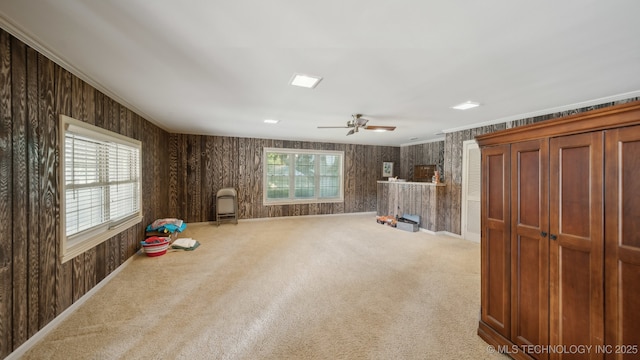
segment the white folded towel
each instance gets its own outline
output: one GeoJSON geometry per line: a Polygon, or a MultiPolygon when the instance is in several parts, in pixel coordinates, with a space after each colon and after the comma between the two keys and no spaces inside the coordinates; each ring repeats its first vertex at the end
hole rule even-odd
{"type": "Polygon", "coordinates": [[[195,240],[191,238],[179,238],[175,240],[174,241],[172,245],[186,248],[190,248],[194,246],[196,244],[196,240],[195,240]]]}

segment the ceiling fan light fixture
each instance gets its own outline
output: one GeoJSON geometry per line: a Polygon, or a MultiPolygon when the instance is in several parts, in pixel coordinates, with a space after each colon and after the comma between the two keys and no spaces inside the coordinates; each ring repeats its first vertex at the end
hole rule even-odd
{"type": "Polygon", "coordinates": [[[294,74],[290,82],[291,85],[301,87],[312,89],[315,88],[322,79],[322,77],[302,74],[294,74]]]}
{"type": "Polygon", "coordinates": [[[459,104],[452,107],[453,109],[462,110],[466,110],[480,106],[480,104],[476,102],[468,101],[459,104]]]}
{"type": "Polygon", "coordinates": [[[264,123],[269,124],[275,124],[279,123],[279,120],[271,119],[266,119],[265,118],[264,123]]]}

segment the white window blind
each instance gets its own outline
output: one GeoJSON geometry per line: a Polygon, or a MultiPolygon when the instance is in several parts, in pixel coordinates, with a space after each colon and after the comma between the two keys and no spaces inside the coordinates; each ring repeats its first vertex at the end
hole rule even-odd
{"type": "Polygon", "coordinates": [[[63,202],[64,215],[63,230],[63,260],[73,257],[131,225],[132,220],[139,222],[141,214],[141,183],[140,165],[141,147],[140,142],[70,118],[62,115],[61,126],[63,130],[64,157],[61,163],[63,178],[64,195],[63,202]]]}
{"type": "Polygon", "coordinates": [[[280,204],[331,202],[340,202],[344,200],[343,189],[343,163],[344,153],[339,151],[264,148],[264,194],[263,199],[265,205],[280,204]]]}

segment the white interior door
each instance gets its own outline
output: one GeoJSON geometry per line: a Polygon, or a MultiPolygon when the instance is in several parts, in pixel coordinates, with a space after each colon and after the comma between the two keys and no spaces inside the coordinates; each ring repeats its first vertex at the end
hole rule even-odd
{"type": "Polygon", "coordinates": [[[481,156],[479,148],[475,140],[471,140],[463,142],[463,162],[462,193],[462,207],[461,230],[463,238],[471,241],[480,242],[481,230],[480,212],[481,208],[480,202],[481,184],[481,156]]]}

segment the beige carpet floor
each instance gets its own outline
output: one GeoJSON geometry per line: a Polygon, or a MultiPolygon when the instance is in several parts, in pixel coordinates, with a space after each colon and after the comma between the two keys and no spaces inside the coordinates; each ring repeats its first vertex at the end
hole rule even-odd
{"type": "Polygon", "coordinates": [[[476,335],[480,303],[480,244],[445,236],[433,236],[424,232],[410,233],[377,224],[372,214],[336,217],[301,217],[220,225],[190,224],[181,237],[192,237],[202,244],[194,252],[174,251],[155,258],[139,255],[105,286],[24,355],[24,359],[504,359],[502,355],[490,354],[485,343],[476,335]]]}

